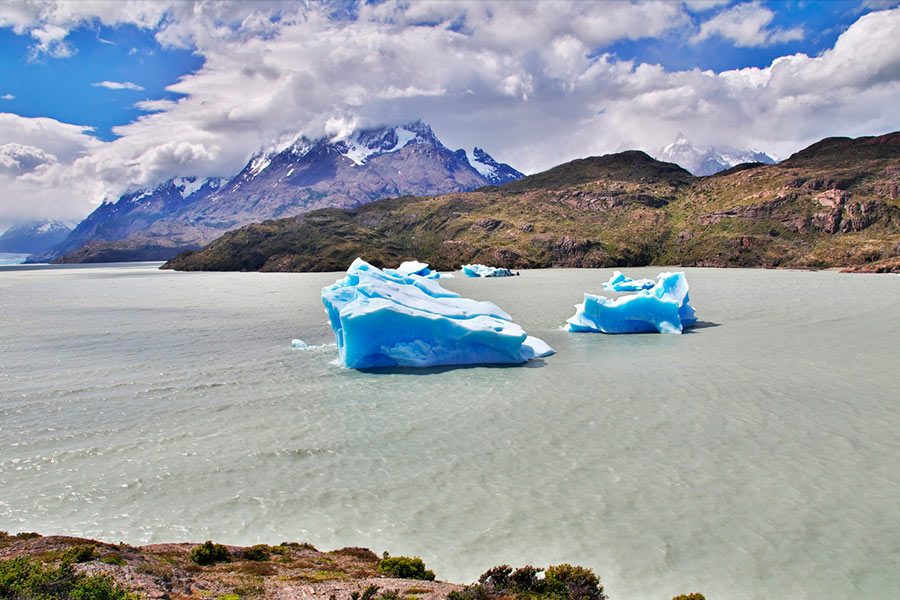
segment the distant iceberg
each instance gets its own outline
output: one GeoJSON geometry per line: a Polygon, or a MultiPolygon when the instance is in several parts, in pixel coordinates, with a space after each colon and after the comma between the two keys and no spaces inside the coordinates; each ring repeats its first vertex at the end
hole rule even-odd
{"type": "Polygon", "coordinates": [[[430,279],[450,278],[454,278],[453,273],[446,273],[442,274],[430,269],[429,264],[416,261],[405,261],[396,269],[385,269],[385,272],[392,273],[398,273],[405,276],[412,275],[416,275],[430,279]]]}
{"type": "Polygon", "coordinates": [[[619,271],[614,271],[613,276],[606,282],[602,284],[606,291],[617,292],[626,292],[639,291],[652,288],[657,283],[651,279],[646,279],[634,280],[628,277],[619,271]]]}
{"type": "Polygon", "coordinates": [[[554,350],[542,340],[526,334],[521,327],[511,321],[511,317],[493,303],[470,300],[442,288],[438,282],[415,275],[403,275],[397,270],[381,270],[358,258],[351,265],[344,278],[323,289],[322,298],[337,342],[341,365],[356,369],[399,366],[422,367],[446,365],[518,363],[553,354],[554,350]]]}
{"type": "Polygon", "coordinates": [[[680,334],[684,328],[694,326],[696,322],[695,311],[689,304],[688,286],[683,272],[676,273],[661,273],[653,287],[628,295],[613,299],[586,293],[584,303],[576,305],[576,314],[567,320],[567,331],[574,332],[632,333],[653,332],[680,334]]]}
{"type": "Polygon", "coordinates": [[[487,266],[479,264],[462,265],[462,270],[465,275],[469,277],[499,277],[512,276],[513,274],[509,269],[505,268],[487,266]]]}

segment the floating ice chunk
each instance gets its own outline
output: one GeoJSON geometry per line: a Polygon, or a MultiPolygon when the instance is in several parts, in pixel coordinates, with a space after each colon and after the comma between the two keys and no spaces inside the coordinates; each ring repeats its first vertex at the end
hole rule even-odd
{"type": "Polygon", "coordinates": [[[584,303],[576,305],[576,314],[567,320],[567,330],[573,332],[634,333],[657,331],[661,333],[682,333],[683,328],[694,326],[696,322],[695,311],[689,304],[688,285],[682,272],[676,273],[661,273],[653,287],[636,293],[613,299],[586,293],[584,303]]]}
{"type": "Polygon", "coordinates": [[[649,279],[634,280],[626,276],[619,271],[614,271],[613,276],[606,282],[602,284],[606,291],[618,292],[639,291],[652,288],[657,283],[653,280],[649,279]]]}
{"type": "Polygon", "coordinates": [[[425,276],[431,272],[428,264],[413,260],[414,261],[404,261],[396,270],[404,275],[408,275],[415,274],[425,276]]]}
{"type": "Polygon", "coordinates": [[[403,275],[394,270],[381,270],[357,258],[348,269],[346,277],[323,289],[322,298],[336,339],[342,366],[353,368],[407,366],[422,367],[442,365],[517,363],[553,354],[554,350],[541,340],[528,335],[501,309],[494,304],[465,298],[442,288],[437,281],[414,275],[403,275]]]}
{"type": "Polygon", "coordinates": [[[513,274],[510,270],[506,268],[492,267],[479,264],[462,265],[462,270],[465,275],[469,277],[497,277],[512,276],[513,274]]]}
{"type": "Polygon", "coordinates": [[[298,349],[302,349],[304,350],[309,349],[309,346],[303,341],[299,339],[293,339],[291,343],[292,348],[298,349]]]}
{"type": "Polygon", "coordinates": [[[405,276],[412,275],[416,275],[430,279],[453,278],[454,274],[448,273],[442,274],[430,269],[428,264],[417,261],[405,261],[396,269],[386,269],[385,271],[389,273],[398,273],[405,276]]]}

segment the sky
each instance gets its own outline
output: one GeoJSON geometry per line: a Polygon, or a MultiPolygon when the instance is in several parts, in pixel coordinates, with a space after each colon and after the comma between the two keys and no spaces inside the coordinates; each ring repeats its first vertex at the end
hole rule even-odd
{"type": "Polygon", "coordinates": [[[255,0],[249,2],[4,0],[0,5],[0,228],[45,217],[77,223],[103,201],[177,177],[230,177],[253,156],[298,137],[343,136],[358,128],[425,120],[447,147],[472,149],[475,145],[528,174],[574,159],[630,149],[654,152],[684,132],[695,144],[760,150],[780,159],[826,136],[878,135],[900,129],[900,0],[848,0],[781,2],[727,0],[572,2],[429,1],[324,2],[255,0]]]}

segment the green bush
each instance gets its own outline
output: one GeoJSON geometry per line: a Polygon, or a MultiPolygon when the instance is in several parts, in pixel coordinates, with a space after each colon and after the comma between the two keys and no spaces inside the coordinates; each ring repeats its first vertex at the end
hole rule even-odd
{"type": "Polygon", "coordinates": [[[683,594],[673,597],[673,600],[706,600],[702,593],[693,593],[689,594],[683,594]]]}
{"type": "Polygon", "coordinates": [[[136,600],[138,596],[130,593],[119,586],[111,577],[103,575],[96,575],[94,576],[82,577],[78,579],[69,595],[70,600],[136,600]]]}
{"type": "Polygon", "coordinates": [[[377,570],[381,573],[385,574],[391,577],[406,579],[414,579],[432,581],[435,579],[435,574],[431,571],[425,569],[425,565],[421,558],[415,557],[413,558],[400,556],[382,559],[379,563],[377,570]]]}
{"type": "Polygon", "coordinates": [[[76,545],[69,548],[62,552],[60,558],[62,562],[71,564],[87,562],[94,558],[96,547],[93,545],[76,545]]]}
{"type": "Polygon", "coordinates": [[[450,600],[484,600],[490,596],[502,596],[515,595],[522,598],[549,600],[606,600],[599,578],[588,568],[563,564],[547,568],[543,580],[537,576],[544,570],[528,565],[514,571],[508,564],[494,567],[482,574],[478,584],[466,588],[461,592],[456,592],[450,600]]]}
{"type": "Polygon", "coordinates": [[[121,556],[115,555],[108,555],[101,558],[101,562],[112,565],[123,566],[127,565],[127,562],[121,556]]]}
{"type": "Polygon", "coordinates": [[[102,575],[88,576],[74,572],[70,562],[62,562],[56,567],[46,565],[36,560],[25,557],[19,557],[9,560],[0,561],[0,598],[47,600],[58,598],[68,598],[72,600],[137,600],[138,596],[129,592],[117,584],[112,578],[102,575]]]}
{"type": "Polygon", "coordinates": [[[606,600],[600,580],[591,569],[567,564],[548,567],[546,571],[546,581],[550,584],[557,582],[565,585],[568,592],[567,596],[571,600],[606,600]]]}
{"type": "Polygon", "coordinates": [[[211,540],[207,540],[205,543],[193,548],[190,554],[190,559],[198,565],[209,565],[218,562],[225,562],[229,561],[229,554],[227,548],[221,544],[214,544],[211,540]]]}
{"type": "Polygon", "coordinates": [[[264,544],[259,544],[250,547],[243,551],[241,556],[246,560],[261,562],[269,560],[270,552],[270,547],[264,544]]]}

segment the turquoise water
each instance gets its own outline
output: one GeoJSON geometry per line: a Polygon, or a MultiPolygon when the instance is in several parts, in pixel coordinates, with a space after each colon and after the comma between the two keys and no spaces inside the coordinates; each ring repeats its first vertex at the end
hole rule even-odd
{"type": "MultiPolygon", "coordinates": [[[[442,284],[467,296],[496,302],[529,332],[555,346],[557,355],[519,367],[486,367],[363,373],[341,369],[318,294],[338,274],[176,273],[157,270],[153,264],[109,267],[0,268],[0,530],[72,534],[133,543],[207,539],[242,544],[306,539],[323,549],[352,545],[423,557],[439,578],[468,583],[493,564],[583,564],[597,571],[612,599],[657,599],[698,590],[710,598],[889,598],[900,588],[900,372],[900,277],[819,272],[686,269],[692,300],[703,326],[686,336],[569,334],[559,329],[585,290],[600,293],[612,270],[544,270],[496,280],[452,279],[442,284]],[[292,337],[321,346],[309,351],[290,349],[292,337]]],[[[632,269],[631,277],[654,277],[658,269],[632,269]]]]}

